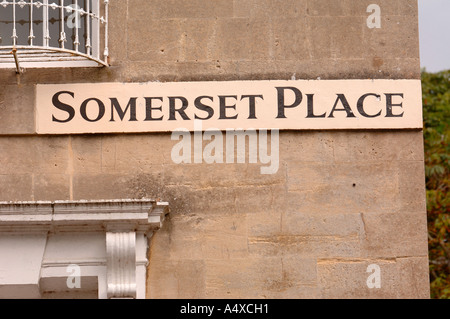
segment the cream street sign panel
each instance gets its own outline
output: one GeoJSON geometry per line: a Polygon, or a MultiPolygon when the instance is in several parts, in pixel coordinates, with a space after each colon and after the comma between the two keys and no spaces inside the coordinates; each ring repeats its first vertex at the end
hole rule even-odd
{"type": "Polygon", "coordinates": [[[36,133],[41,134],[123,133],[143,132],[168,132],[181,129],[193,131],[197,127],[195,123],[202,122],[201,129],[270,129],[293,130],[364,129],[422,129],[421,80],[295,80],[289,81],[279,80],[269,81],[253,81],[145,83],[113,83],[36,85],[36,133]]]}

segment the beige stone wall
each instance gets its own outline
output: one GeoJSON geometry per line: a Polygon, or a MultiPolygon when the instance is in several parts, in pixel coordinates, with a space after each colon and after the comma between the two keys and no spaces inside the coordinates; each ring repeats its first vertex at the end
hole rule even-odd
{"type": "Polygon", "coordinates": [[[417,1],[413,0],[153,0],[112,0],[110,10],[111,67],[100,69],[28,69],[18,77],[13,70],[0,70],[0,201],[141,198],[159,198],[170,203],[171,213],[163,228],[154,235],[149,252],[148,298],[425,298],[429,297],[423,146],[422,131],[314,131],[281,132],[280,137],[280,168],[275,175],[260,175],[260,164],[174,164],[169,154],[176,143],[168,134],[41,136],[34,135],[34,84],[41,83],[120,82],[291,79],[365,79],[369,78],[420,79],[418,38],[417,1]],[[375,2],[382,8],[382,29],[368,29],[366,7],[375,2]],[[369,264],[378,264],[381,269],[382,288],[370,290],[366,284],[369,264]]]}

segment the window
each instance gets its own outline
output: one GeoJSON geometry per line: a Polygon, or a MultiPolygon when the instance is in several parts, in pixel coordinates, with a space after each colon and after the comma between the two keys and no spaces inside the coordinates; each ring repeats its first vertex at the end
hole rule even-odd
{"type": "Polygon", "coordinates": [[[109,0],[0,0],[0,68],[16,68],[19,72],[21,68],[32,67],[73,67],[104,66],[108,65],[108,10],[109,0]]]}

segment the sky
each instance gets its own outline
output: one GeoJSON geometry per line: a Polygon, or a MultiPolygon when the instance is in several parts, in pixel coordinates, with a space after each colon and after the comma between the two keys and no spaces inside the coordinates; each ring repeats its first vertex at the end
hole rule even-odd
{"type": "Polygon", "coordinates": [[[450,0],[419,0],[419,27],[420,43],[421,67],[426,69],[429,72],[437,72],[450,69],[450,0]]]}

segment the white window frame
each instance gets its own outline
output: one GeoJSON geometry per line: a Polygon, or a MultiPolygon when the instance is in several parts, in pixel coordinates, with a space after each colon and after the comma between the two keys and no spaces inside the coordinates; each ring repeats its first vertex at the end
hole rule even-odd
{"type": "Polygon", "coordinates": [[[86,8],[79,8],[77,0],[53,0],[0,0],[0,10],[8,10],[12,12],[13,29],[11,39],[3,39],[4,44],[0,44],[0,68],[15,68],[18,74],[25,68],[96,67],[109,66],[108,29],[108,16],[109,0],[93,0],[91,9],[88,0],[86,8]],[[72,49],[65,48],[66,39],[65,34],[66,27],[64,20],[60,18],[59,32],[60,36],[58,41],[59,47],[49,46],[49,28],[48,24],[49,10],[60,10],[60,17],[74,13],[76,18],[80,16],[85,16],[88,39],[84,48],[79,48],[78,29],[75,29],[75,38],[72,49]],[[28,45],[18,45],[16,29],[16,8],[22,8],[29,7],[30,13],[28,45]],[[36,45],[33,41],[34,37],[33,26],[33,17],[32,13],[34,8],[43,9],[42,29],[42,45],[36,45]],[[101,40],[101,33],[105,35],[101,40]]]}

